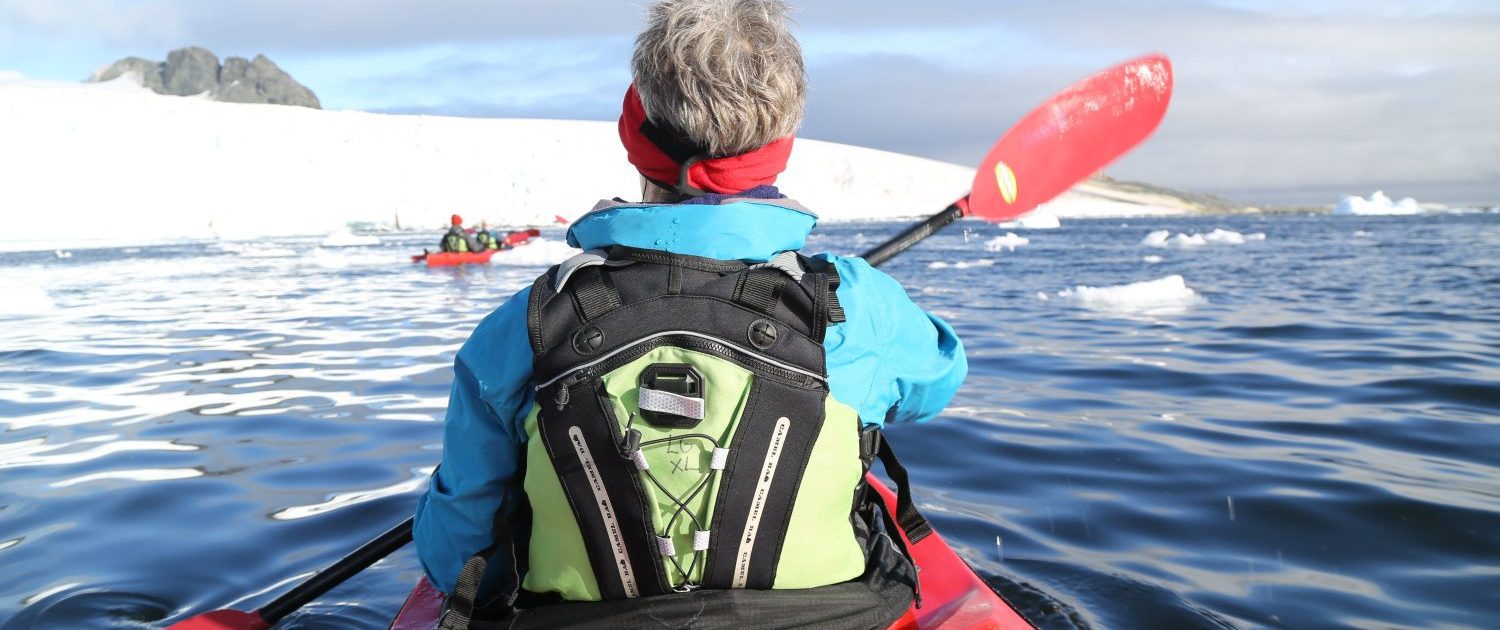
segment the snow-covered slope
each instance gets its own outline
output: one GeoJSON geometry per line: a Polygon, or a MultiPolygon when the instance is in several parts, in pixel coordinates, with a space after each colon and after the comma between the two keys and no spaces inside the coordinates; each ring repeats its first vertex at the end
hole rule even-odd
{"type": "MultiPolygon", "coordinates": [[[[604,197],[636,198],[639,178],[626,161],[612,122],[463,118],[382,114],[212,102],[207,99],[156,95],[125,78],[100,85],[28,80],[12,72],[0,74],[0,249],[51,249],[57,242],[72,245],[149,242],[181,238],[247,238],[255,236],[325,234],[341,231],[351,222],[424,227],[441,227],[452,213],[501,225],[549,223],[555,215],[573,218],[604,197]]],[[[972,168],[876,150],[799,138],[788,170],[778,182],[782,189],[829,221],[906,217],[936,212],[968,190],[972,168]]],[[[1126,199],[1090,192],[1089,184],[1046,209],[1057,214],[1120,215],[1184,211],[1126,191],[1126,199]]]]}

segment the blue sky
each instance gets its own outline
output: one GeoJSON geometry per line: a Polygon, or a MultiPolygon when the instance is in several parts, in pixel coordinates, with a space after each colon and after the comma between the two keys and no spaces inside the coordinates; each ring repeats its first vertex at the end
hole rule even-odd
{"type": "MultiPolygon", "coordinates": [[[[1500,204],[1500,3],[1493,0],[1360,1],[1348,0],[1074,0],[1050,2],[989,0],[806,0],[794,3],[812,88],[803,135],[974,164],[1015,119],[1053,92],[1097,69],[1145,52],[1166,51],[1177,69],[1177,94],[1167,120],[1151,142],[1109,169],[1111,175],[1258,203],[1333,203],[1340,195],[1384,189],[1390,194],[1440,202],[1500,204]]],[[[127,54],[161,60],[169,49],[199,44],[222,56],[264,53],[316,92],[327,108],[483,116],[613,119],[628,75],[628,54],[646,2],[559,0],[543,2],[364,0],[0,0],[0,67],[40,78],[76,80],[127,54]]]]}

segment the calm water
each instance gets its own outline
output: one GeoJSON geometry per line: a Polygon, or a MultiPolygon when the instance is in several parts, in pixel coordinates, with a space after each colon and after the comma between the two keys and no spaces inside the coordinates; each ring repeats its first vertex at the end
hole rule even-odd
{"type": "MultiPolygon", "coordinates": [[[[1004,231],[978,223],[951,230],[887,266],[919,302],[953,322],[967,344],[973,373],[945,416],[929,424],[891,430],[929,515],[972,564],[1043,627],[1500,627],[1500,215],[1424,218],[1228,218],[1072,221],[1059,230],[1028,232],[1032,243],[1013,252],[987,252],[983,244],[1004,231]],[[1128,305],[1104,312],[1057,293],[1077,285],[1120,285],[1180,274],[1204,301],[1142,313],[1128,305]],[[1137,243],[1152,229],[1205,233],[1216,227],[1268,235],[1265,241],[1187,249],[1145,249],[1137,243]]],[[[380,245],[296,258],[256,258],[210,245],[81,251],[65,260],[48,253],[0,254],[0,435],[0,628],[149,627],[215,606],[253,607],[407,516],[438,457],[452,355],[477,320],[542,270],[538,264],[429,270],[403,260],[426,241],[390,236],[380,245]]],[[[298,614],[291,628],[383,628],[420,571],[408,548],[298,614]]],[[[869,224],[830,226],[810,244],[817,250],[859,251],[900,226],[869,224]]],[[[273,244],[306,254],[315,240],[273,244]]]]}

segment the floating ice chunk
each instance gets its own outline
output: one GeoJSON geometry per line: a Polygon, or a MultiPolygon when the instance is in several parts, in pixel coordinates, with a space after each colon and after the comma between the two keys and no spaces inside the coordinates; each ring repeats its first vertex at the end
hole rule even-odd
{"type": "Polygon", "coordinates": [[[1204,240],[1209,243],[1226,244],[1243,244],[1246,240],[1244,236],[1237,232],[1217,228],[1204,237],[1204,240]]]}
{"type": "Polygon", "coordinates": [[[0,316],[16,316],[45,314],[56,310],[56,306],[49,294],[41,287],[31,284],[0,278],[0,295],[5,296],[0,302],[0,316]]]}
{"type": "Polygon", "coordinates": [[[1062,227],[1059,219],[1056,215],[1041,213],[1032,213],[1021,217],[1015,220],[1001,223],[997,225],[1003,229],[1056,229],[1062,227]]]}
{"type": "Polygon", "coordinates": [[[935,261],[929,264],[927,268],[934,269],[945,269],[949,268],[956,269],[964,269],[993,266],[996,262],[991,259],[980,259],[971,262],[967,261],[960,261],[955,263],[951,263],[940,261],[935,261]]]}
{"type": "Polygon", "coordinates": [[[1108,313],[1157,315],[1182,312],[1193,306],[1207,301],[1186,285],[1182,275],[1172,275],[1160,279],[1117,286],[1101,287],[1079,286],[1057,292],[1057,296],[1091,310],[1108,313]]]}
{"type": "Polygon", "coordinates": [[[347,232],[338,232],[331,234],[320,243],[320,247],[339,247],[372,246],[381,244],[379,238],[371,235],[357,235],[347,232]]]}
{"type": "Polygon", "coordinates": [[[577,249],[570,247],[565,242],[543,238],[537,238],[524,245],[494,254],[490,260],[491,265],[498,264],[524,266],[538,266],[545,267],[559,263],[581,252],[577,249]]]}
{"type": "Polygon", "coordinates": [[[1371,236],[1370,232],[1363,230],[1356,230],[1353,235],[1357,238],[1367,238],[1371,236]]]}
{"type": "Polygon", "coordinates": [[[1156,255],[1146,255],[1142,260],[1149,264],[1158,264],[1163,262],[1163,257],[1156,255]]]}
{"type": "Polygon", "coordinates": [[[54,253],[55,258],[61,259],[65,259],[70,258],[73,256],[72,252],[67,251],[60,249],[56,249],[54,253]]]}
{"type": "Polygon", "coordinates": [[[1182,248],[1191,248],[1204,246],[1208,244],[1207,240],[1203,235],[1195,234],[1190,235],[1179,233],[1169,241],[1168,245],[1173,247],[1182,248]]]}
{"type": "Polygon", "coordinates": [[[1012,232],[1008,232],[1003,236],[997,237],[989,241],[985,244],[985,248],[989,251],[1013,251],[1019,247],[1025,246],[1029,244],[1029,238],[1019,236],[1012,232]]]}
{"type": "Polygon", "coordinates": [[[1415,199],[1408,196],[1395,203],[1381,191],[1376,191],[1367,199],[1356,196],[1345,196],[1334,209],[1334,214],[1345,215],[1415,215],[1424,213],[1422,209],[1415,199]]]}
{"type": "Polygon", "coordinates": [[[1152,231],[1140,242],[1140,246],[1162,248],[1179,248],[1184,249],[1201,247],[1212,244],[1219,245],[1242,245],[1250,241],[1264,241],[1267,236],[1263,233],[1255,233],[1246,235],[1233,231],[1217,228],[1205,235],[1196,233],[1191,234],[1181,233],[1171,236],[1171,232],[1167,230],[1152,231]]]}

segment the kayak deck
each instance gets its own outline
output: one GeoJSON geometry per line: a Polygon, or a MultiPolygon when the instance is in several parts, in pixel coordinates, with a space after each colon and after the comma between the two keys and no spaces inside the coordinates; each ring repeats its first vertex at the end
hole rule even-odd
{"type": "MultiPolygon", "coordinates": [[[[1033,627],[987,585],[953,550],[938,533],[934,532],[919,543],[909,547],[919,569],[923,603],[921,608],[913,607],[888,630],[928,630],[939,628],[946,630],[1029,630],[1033,627]]],[[[432,630],[437,627],[443,603],[443,595],[424,577],[412,590],[391,626],[391,630],[432,630]]],[[[895,494],[873,477],[869,477],[871,485],[879,491],[889,510],[895,511],[895,494]]]]}

